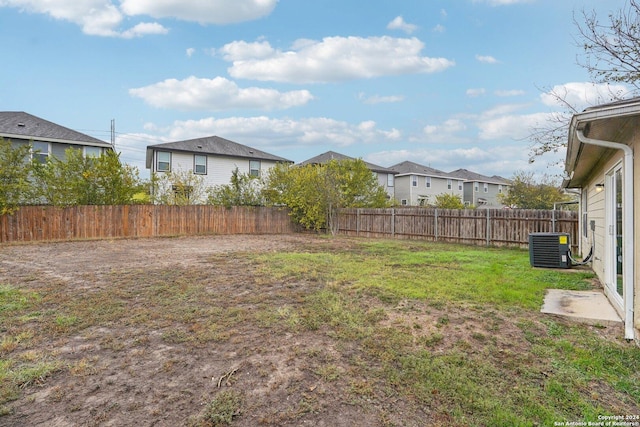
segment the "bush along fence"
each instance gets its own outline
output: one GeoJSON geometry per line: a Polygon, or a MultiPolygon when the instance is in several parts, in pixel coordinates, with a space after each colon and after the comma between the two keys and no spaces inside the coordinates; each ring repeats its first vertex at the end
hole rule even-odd
{"type": "Polygon", "coordinates": [[[573,250],[577,251],[578,228],[578,213],[574,211],[499,209],[472,209],[460,210],[425,208],[362,209],[341,209],[339,215],[339,234],[368,237],[388,237],[406,239],[424,239],[436,241],[489,246],[506,246],[528,248],[528,234],[536,232],[561,232],[570,234],[573,250]]]}
{"type": "Polygon", "coordinates": [[[295,228],[286,209],[261,207],[233,207],[229,208],[204,205],[176,206],[155,205],[121,205],[117,206],[75,206],[66,208],[46,206],[24,206],[13,214],[0,216],[0,242],[12,242],[54,240],[116,238],[209,234],[281,234],[294,232],[295,228]]]}

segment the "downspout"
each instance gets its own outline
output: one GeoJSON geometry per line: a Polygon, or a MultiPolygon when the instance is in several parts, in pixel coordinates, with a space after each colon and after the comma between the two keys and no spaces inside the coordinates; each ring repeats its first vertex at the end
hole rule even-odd
{"type": "Polygon", "coordinates": [[[634,261],[633,257],[634,245],[634,224],[633,187],[633,150],[627,145],[615,142],[594,139],[586,137],[582,130],[576,130],[576,134],[577,138],[581,143],[615,149],[622,150],[624,154],[623,166],[624,172],[623,195],[623,225],[625,232],[625,236],[623,246],[623,258],[624,262],[623,269],[624,295],[624,311],[625,339],[633,340],[635,335],[634,328],[634,315],[633,311],[634,289],[633,283],[634,275],[634,261]]]}

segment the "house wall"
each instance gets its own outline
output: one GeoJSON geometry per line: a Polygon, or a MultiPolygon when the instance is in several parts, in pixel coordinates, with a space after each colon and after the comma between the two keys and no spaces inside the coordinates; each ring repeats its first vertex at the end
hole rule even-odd
{"type": "Polygon", "coordinates": [[[389,196],[390,199],[393,199],[395,195],[395,177],[393,181],[394,185],[389,187],[388,182],[388,173],[375,172],[377,179],[378,183],[383,187],[389,196]]]}
{"type": "MultiPolygon", "coordinates": [[[[246,158],[238,158],[207,155],[207,173],[199,176],[203,177],[203,183],[205,187],[220,185],[226,185],[230,183],[232,172],[237,168],[241,174],[248,174],[250,170],[250,159],[246,158]]],[[[194,153],[172,152],[171,157],[171,172],[186,171],[193,172],[195,155],[194,153]]],[[[261,165],[261,174],[265,174],[268,170],[276,164],[274,161],[260,160],[261,165]]],[[[153,170],[155,171],[157,163],[155,158],[156,154],[154,152],[154,157],[153,170]]]]}
{"type": "MultiPolygon", "coordinates": [[[[17,147],[27,145],[29,145],[33,142],[44,142],[49,144],[49,154],[55,157],[60,160],[65,160],[66,156],[65,151],[70,148],[82,149],[86,145],[76,144],[55,142],[36,140],[38,139],[30,140],[7,138],[11,143],[13,147],[17,147]]],[[[105,147],[100,147],[103,154],[105,151],[105,147]]]]}
{"type": "MultiPolygon", "coordinates": [[[[500,185],[491,183],[487,183],[487,192],[484,191],[485,182],[470,181],[464,183],[464,196],[463,200],[473,205],[477,208],[501,208],[505,206],[498,199],[500,185]],[[481,204],[478,199],[484,199],[488,202],[481,204]]],[[[502,184],[502,193],[508,191],[508,186],[502,184]]]]}
{"type": "Polygon", "coordinates": [[[395,177],[395,198],[400,204],[403,199],[407,199],[407,205],[412,206],[421,206],[421,199],[426,199],[426,204],[434,204],[436,196],[442,194],[454,194],[462,198],[463,194],[463,190],[459,190],[458,182],[462,180],[452,179],[451,189],[448,188],[448,182],[446,178],[431,176],[431,187],[426,187],[426,176],[422,175],[404,175],[395,177]],[[412,186],[413,176],[417,177],[417,186],[412,186]]]}

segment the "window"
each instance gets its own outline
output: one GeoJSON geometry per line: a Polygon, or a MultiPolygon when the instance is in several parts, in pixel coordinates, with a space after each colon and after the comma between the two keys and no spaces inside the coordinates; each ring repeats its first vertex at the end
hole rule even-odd
{"type": "Polygon", "coordinates": [[[250,176],[260,176],[261,161],[257,160],[251,160],[249,164],[249,168],[250,170],[249,172],[250,176]]]}
{"type": "Polygon", "coordinates": [[[431,188],[431,177],[426,177],[425,180],[425,184],[427,188],[431,188]]]}
{"type": "Polygon", "coordinates": [[[171,153],[169,152],[165,152],[159,151],[156,155],[157,162],[156,169],[159,172],[167,172],[171,170],[171,153]]]}
{"type": "Polygon", "coordinates": [[[393,187],[394,185],[394,174],[388,174],[387,177],[387,186],[389,187],[393,187]]]}
{"type": "Polygon", "coordinates": [[[477,192],[479,191],[479,184],[478,182],[474,182],[474,191],[477,192]]]}
{"type": "Polygon", "coordinates": [[[84,153],[85,157],[100,157],[102,154],[102,148],[98,147],[89,146],[85,146],[84,149],[84,153]]]}
{"type": "Polygon", "coordinates": [[[498,193],[502,193],[503,189],[502,185],[498,185],[498,193]]]}
{"type": "Polygon", "coordinates": [[[452,188],[452,179],[447,179],[447,187],[450,191],[452,188]]]}
{"type": "Polygon", "coordinates": [[[463,190],[463,181],[459,180],[458,183],[458,190],[461,191],[463,190]]]}
{"type": "Polygon", "coordinates": [[[199,174],[206,175],[207,173],[207,156],[205,155],[196,155],[198,154],[194,155],[194,169],[193,169],[195,174],[199,174]]]}
{"type": "Polygon", "coordinates": [[[411,176],[412,182],[412,186],[416,187],[417,185],[417,176],[413,176],[413,175],[411,176]]]}
{"type": "Polygon", "coordinates": [[[401,205],[404,206],[408,205],[407,204],[407,199],[402,199],[401,201],[401,205]]]}
{"type": "Polygon", "coordinates": [[[484,193],[488,193],[488,184],[486,183],[483,184],[483,189],[484,193]]]}
{"type": "Polygon", "coordinates": [[[49,143],[45,142],[35,141],[32,144],[32,158],[40,163],[46,163],[47,159],[49,156],[49,143]]]}

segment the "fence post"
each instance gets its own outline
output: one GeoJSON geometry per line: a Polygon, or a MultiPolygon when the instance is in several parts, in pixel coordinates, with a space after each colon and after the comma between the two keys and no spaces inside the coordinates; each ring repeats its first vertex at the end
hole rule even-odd
{"type": "Polygon", "coordinates": [[[434,217],[434,238],[437,243],[438,240],[438,208],[435,208],[434,217]]]}
{"type": "Polygon", "coordinates": [[[356,211],[356,236],[359,236],[360,226],[360,208],[357,208],[356,211]]]}
{"type": "Polygon", "coordinates": [[[487,220],[486,229],[486,245],[489,246],[490,246],[490,215],[488,207],[486,210],[487,214],[486,215],[487,220]]]}
{"type": "Polygon", "coordinates": [[[556,210],[554,208],[552,211],[552,232],[554,232],[555,234],[556,228],[556,221],[555,214],[556,210]]]}
{"type": "Polygon", "coordinates": [[[392,208],[391,211],[391,235],[393,239],[395,236],[395,208],[392,208]]]}

